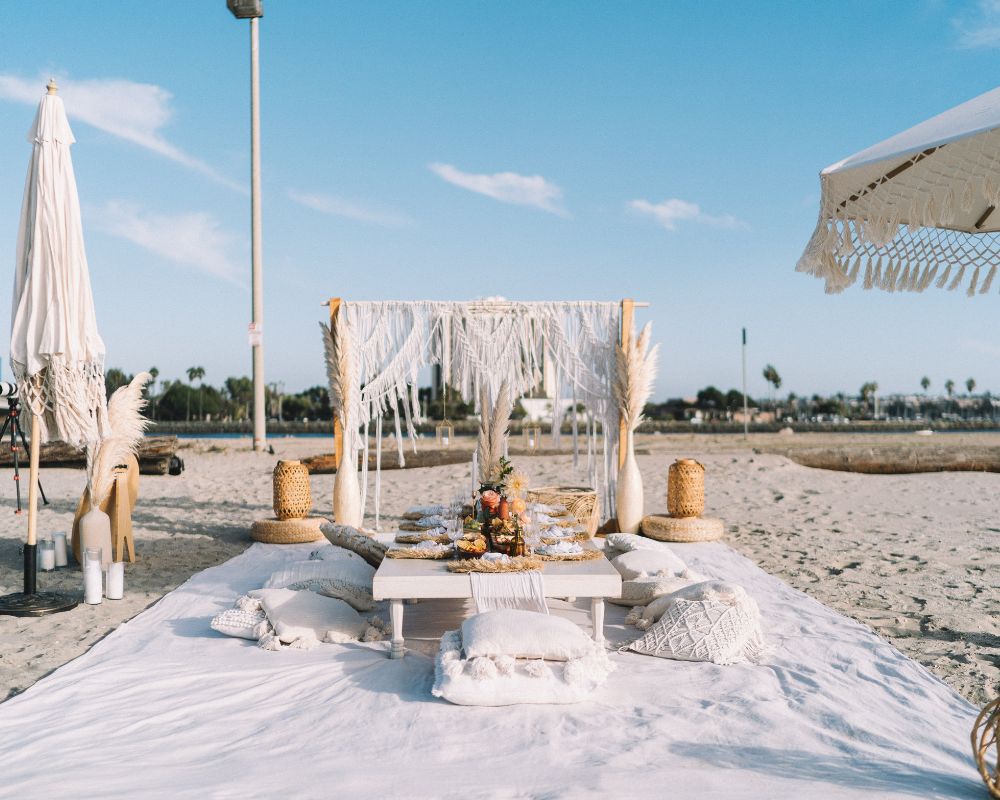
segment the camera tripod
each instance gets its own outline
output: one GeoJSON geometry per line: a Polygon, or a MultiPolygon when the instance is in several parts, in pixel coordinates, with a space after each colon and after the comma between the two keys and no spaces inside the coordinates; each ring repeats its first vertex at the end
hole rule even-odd
{"type": "MultiPolygon", "coordinates": [[[[16,509],[14,513],[18,515],[22,513],[22,505],[20,483],[19,460],[18,454],[23,447],[24,454],[30,456],[29,449],[19,420],[20,416],[19,406],[20,402],[16,396],[10,396],[8,400],[8,410],[0,430],[0,443],[9,430],[11,453],[13,461],[15,487],[16,491],[16,509]],[[17,445],[20,440],[21,446],[17,445]]],[[[39,481],[39,491],[44,505],[49,504],[39,481]]]]}

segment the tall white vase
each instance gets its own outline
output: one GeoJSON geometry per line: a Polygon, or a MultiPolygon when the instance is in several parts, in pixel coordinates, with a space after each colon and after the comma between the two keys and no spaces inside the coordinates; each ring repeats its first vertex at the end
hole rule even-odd
{"type": "Polygon", "coordinates": [[[107,569],[109,564],[112,560],[112,545],[111,524],[109,515],[97,507],[93,507],[81,517],[79,525],[80,539],[80,550],[81,556],[88,549],[93,548],[101,550],[102,569],[107,569]]]}
{"type": "Polygon", "coordinates": [[[618,528],[621,532],[630,533],[638,533],[643,514],[644,498],[642,479],[635,457],[633,442],[633,434],[630,430],[623,445],[625,449],[625,459],[619,471],[616,497],[618,528]]]}
{"type": "Polygon", "coordinates": [[[334,490],[334,516],[335,522],[357,528],[361,527],[362,517],[360,490],[357,472],[357,459],[355,453],[345,450],[336,474],[334,490]]]}

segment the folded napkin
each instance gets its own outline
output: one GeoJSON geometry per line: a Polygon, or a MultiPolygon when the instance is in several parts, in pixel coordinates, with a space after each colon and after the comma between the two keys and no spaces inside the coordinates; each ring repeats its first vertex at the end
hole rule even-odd
{"type": "Polygon", "coordinates": [[[567,541],[544,545],[537,548],[537,552],[542,555],[550,556],[565,555],[574,555],[583,552],[581,545],[575,542],[567,541]]]}
{"type": "Polygon", "coordinates": [[[473,597],[476,604],[478,613],[500,609],[517,609],[549,613],[545,599],[542,573],[535,571],[528,572],[469,573],[473,597]]]}

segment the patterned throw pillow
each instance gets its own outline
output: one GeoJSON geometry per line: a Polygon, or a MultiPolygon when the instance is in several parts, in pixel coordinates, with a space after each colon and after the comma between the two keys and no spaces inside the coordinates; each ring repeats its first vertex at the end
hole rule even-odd
{"type": "Polygon", "coordinates": [[[372,593],[372,586],[375,569],[359,557],[352,559],[318,560],[295,562],[273,573],[263,588],[286,588],[297,591],[309,591],[345,601],[357,611],[370,611],[375,605],[372,593]]]}
{"type": "Polygon", "coordinates": [[[623,606],[648,606],[661,596],[670,594],[693,583],[695,579],[672,576],[674,577],[649,577],[623,581],[621,595],[617,598],[606,598],[610,603],[623,606]]]}
{"type": "Polygon", "coordinates": [[[377,568],[384,558],[388,546],[350,526],[333,523],[325,523],[320,526],[321,531],[332,545],[353,551],[365,559],[368,563],[377,568]]]}
{"type": "Polygon", "coordinates": [[[693,661],[707,661],[721,665],[758,662],[763,650],[763,636],[761,631],[759,610],[754,600],[742,590],[723,593],[710,587],[720,582],[707,582],[688,587],[671,596],[673,602],[662,601],[668,606],[659,621],[649,627],[645,635],[623,649],[664,658],[693,661]]]}
{"type": "Polygon", "coordinates": [[[211,628],[225,635],[240,638],[256,640],[264,633],[270,630],[264,611],[258,608],[254,610],[246,610],[235,607],[219,613],[212,619],[210,624],[211,628]]]}

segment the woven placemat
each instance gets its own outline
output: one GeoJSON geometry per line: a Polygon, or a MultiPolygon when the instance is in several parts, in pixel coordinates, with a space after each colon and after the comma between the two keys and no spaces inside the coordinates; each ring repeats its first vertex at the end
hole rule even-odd
{"type": "Polygon", "coordinates": [[[314,542],[324,538],[319,526],[329,520],[321,517],[309,517],[302,519],[280,520],[274,518],[258,520],[253,523],[250,530],[250,537],[258,542],[276,544],[293,544],[314,542]]]}
{"type": "Polygon", "coordinates": [[[532,557],[545,561],[552,561],[556,562],[563,561],[583,561],[600,559],[604,557],[603,551],[599,550],[586,549],[581,552],[576,553],[552,555],[544,555],[535,551],[532,557]]]}
{"type": "Polygon", "coordinates": [[[694,517],[676,518],[665,515],[648,515],[641,521],[641,533],[649,538],[661,541],[676,542],[695,542],[716,540],[722,537],[724,532],[724,524],[722,520],[715,518],[694,517]]]}
{"type": "Polygon", "coordinates": [[[515,557],[506,562],[486,561],[479,559],[465,559],[447,563],[447,569],[452,572],[461,573],[496,573],[530,571],[542,570],[545,566],[541,560],[533,557],[515,557]]]}

